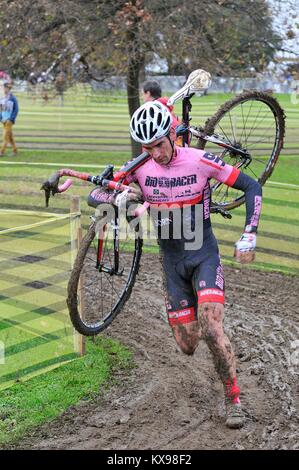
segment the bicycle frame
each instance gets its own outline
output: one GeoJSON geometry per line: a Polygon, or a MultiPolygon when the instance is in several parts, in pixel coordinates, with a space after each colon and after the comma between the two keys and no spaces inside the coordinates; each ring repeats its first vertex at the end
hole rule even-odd
{"type": "Polygon", "coordinates": [[[124,269],[119,270],[119,212],[117,206],[115,209],[115,214],[113,224],[113,240],[114,256],[114,260],[113,267],[108,267],[102,262],[103,250],[104,236],[106,229],[106,224],[100,229],[99,233],[97,251],[97,263],[96,267],[99,272],[105,272],[111,276],[114,275],[122,275],[124,269]]]}

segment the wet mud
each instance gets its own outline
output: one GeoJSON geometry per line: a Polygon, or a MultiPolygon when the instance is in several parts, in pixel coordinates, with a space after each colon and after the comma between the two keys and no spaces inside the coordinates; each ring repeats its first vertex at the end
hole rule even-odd
{"type": "Polygon", "coordinates": [[[298,366],[299,362],[298,309],[298,279],[280,274],[259,272],[243,268],[225,267],[226,295],[224,326],[236,354],[237,361],[238,381],[241,388],[241,401],[246,414],[246,425],[240,430],[228,430],[224,424],[224,406],[223,389],[218,377],[207,345],[201,340],[194,356],[186,356],[177,347],[165,317],[160,267],[158,257],[153,255],[142,255],[141,266],[131,298],[106,332],[102,333],[106,336],[116,338],[133,350],[136,366],[129,374],[121,372],[117,374],[117,383],[107,391],[102,391],[95,401],[75,406],[51,423],[41,427],[21,442],[18,447],[30,449],[173,449],[299,449],[298,418],[298,366]]]}

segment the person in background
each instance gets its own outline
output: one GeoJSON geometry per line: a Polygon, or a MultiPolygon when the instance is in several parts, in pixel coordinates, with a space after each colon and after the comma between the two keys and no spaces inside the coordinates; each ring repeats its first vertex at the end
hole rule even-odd
{"type": "Polygon", "coordinates": [[[3,142],[0,151],[0,156],[3,156],[8,145],[11,144],[13,152],[12,155],[17,155],[17,147],[13,135],[12,128],[15,123],[18,113],[19,109],[18,102],[15,96],[11,93],[12,83],[11,81],[5,80],[3,83],[4,93],[4,97],[0,101],[0,118],[3,125],[3,142]]]}
{"type": "Polygon", "coordinates": [[[149,81],[151,80],[144,82],[143,86],[142,87],[142,93],[144,102],[153,101],[155,100],[161,102],[163,105],[167,107],[171,114],[172,118],[172,127],[175,129],[181,122],[178,117],[174,114],[173,109],[174,111],[174,106],[167,106],[168,96],[162,97],[162,91],[160,86],[158,82],[156,81],[149,81]]]}

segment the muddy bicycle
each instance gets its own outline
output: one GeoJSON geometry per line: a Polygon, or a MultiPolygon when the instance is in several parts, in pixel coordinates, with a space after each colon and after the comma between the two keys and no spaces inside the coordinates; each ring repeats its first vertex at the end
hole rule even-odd
{"type": "MultiPolygon", "coordinates": [[[[270,176],[278,159],[283,143],[285,129],[284,122],[284,112],[274,97],[266,93],[252,90],[246,91],[227,102],[209,119],[203,127],[194,127],[190,125],[191,99],[194,94],[202,94],[210,85],[210,77],[208,73],[198,69],[190,75],[185,85],[169,98],[168,105],[182,99],[182,122],[177,131],[177,135],[182,137],[183,145],[194,145],[211,153],[240,170],[248,173],[263,185],[270,176]]],[[[97,217],[93,217],[88,231],[81,243],[69,280],[67,303],[72,323],[78,332],[87,336],[96,335],[109,326],[130,296],[138,271],[142,252],[143,240],[138,224],[133,224],[133,230],[122,230],[121,224],[129,224],[129,220],[120,217],[118,208],[114,207],[113,215],[97,230],[97,217]],[[121,231],[129,235],[120,237],[121,231]]],[[[150,158],[147,152],[143,153],[127,163],[115,174],[113,165],[108,165],[102,173],[96,176],[67,169],[60,170],[47,180],[42,187],[45,191],[47,205],[50,195],[66,191],[73,181],[68,178],[64,184],[59,184],[60,178],[64,176],[78,178],[117,194],[125,190],[135,192],[135,188],[124,184],[127,177],[150,158]]],[[[244,203],[244,196],[242,192],[215,181],[210,180],[212,194],[211,213],[219,213],[225,217],[232,217],[229,211],[244,203]]],[[[135,210],[133,217],[138,218],[149,206],[148,202],[140,200],[141,206],[135,210]]]]}

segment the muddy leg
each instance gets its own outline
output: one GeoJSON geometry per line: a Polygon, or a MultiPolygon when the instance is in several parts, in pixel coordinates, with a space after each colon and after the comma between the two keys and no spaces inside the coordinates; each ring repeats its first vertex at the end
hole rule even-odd
{"type": "Polygon", "coordinates": [[[233,380],[236,375],[236,367],[235,356],[229,340],[223,330],[223,324],[224,308],[222,304],[209,302],[200,303],[198,310],[198,320],[202,330],[202,334],[212,354],[214,363],[222,383],[226,383],[227,379],[233,380]]]}
{"type": "Polygon", "coordinates": [[[178,345],[183,352],[188,355],[192,355],[196,349],[198,345],[201,335],[201,329],[197,320],[184,324],[180,324],[172,325],[172,329],[174,337],[178,345]]]}
{"type": "Polygon", "coordinates": [[[223,321],[224,309],[223,305],[219,303],[206,302],[199,305],[198,314],[198,320],[202,330],[202,334],[212,354],[216,369],[223,384],[226,401],[226,425],[230,428],[239,428],[243,426],[244,422],[244,417],[239,398],[240,390],[237,385],[236,376],[236,365],[235,356],[230,342],[223,330],[223,321]]]}

